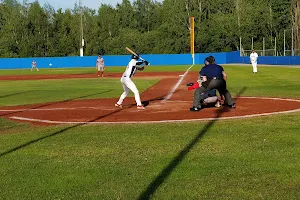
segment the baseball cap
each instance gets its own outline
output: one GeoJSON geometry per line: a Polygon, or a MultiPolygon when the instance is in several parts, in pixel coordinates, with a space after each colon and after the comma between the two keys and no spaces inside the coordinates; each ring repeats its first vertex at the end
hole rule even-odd
{"type": "Polygon", "coordinates": [[[205,58],[205,61],[209,62],[211,64],[215,62],[215,58],[212,56],[208,56],[210,57],[205,58]]]}

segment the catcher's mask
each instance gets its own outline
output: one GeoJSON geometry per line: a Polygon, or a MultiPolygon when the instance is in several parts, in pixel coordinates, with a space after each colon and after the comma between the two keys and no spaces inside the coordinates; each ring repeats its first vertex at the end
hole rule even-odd
{"type": "Polygon", "coordinates": [[[139,59],[139,53],[138,55],[137,53],[138,56],[137,56],[133,54],[131,57],[131,59],[137,59],[135,60],[139,59]]]}

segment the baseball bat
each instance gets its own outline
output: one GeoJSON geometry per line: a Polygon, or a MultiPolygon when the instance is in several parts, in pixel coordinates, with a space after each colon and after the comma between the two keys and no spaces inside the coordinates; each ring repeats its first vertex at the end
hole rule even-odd
{"type": "Polygon", "coordinates": [[[140,56],[128,47],[126,47],[126,50],[132,54],[138,57],[140,56]]]}
{"type": "MultiPolygon", "coordinates": [[[[125,49],[132,54],[138,57],[143,61],[144,61],[146,60],[141,57],[135,52],[128,47],[125,48],[125,49]]],[[[147,64],[150,65],[150,63],[147,64]]]]}

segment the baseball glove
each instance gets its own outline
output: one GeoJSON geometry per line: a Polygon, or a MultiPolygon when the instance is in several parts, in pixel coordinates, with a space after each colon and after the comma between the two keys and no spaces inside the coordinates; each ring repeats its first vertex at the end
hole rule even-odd
{"type": "Polygon", "coordinates": [[[187,84],[188,88],[188,90],[191,90],[199,88],[200,86],[197,81],[195,84],[194,82],[191,86],[191,83],[187,84]]]}

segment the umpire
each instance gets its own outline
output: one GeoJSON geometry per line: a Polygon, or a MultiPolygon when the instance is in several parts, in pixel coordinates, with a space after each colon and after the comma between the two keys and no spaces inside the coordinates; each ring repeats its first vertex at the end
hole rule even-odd
{"type": "Polygon", "coordinates": [[[216,89],[219,91],[220,95],[225,97],[225,100],[230,108],[236,108],[235,103],[229,91],[227,90],[226,83],[227,76],[222,66],[218,65],[215,62],[215,58],[212,56],[208,56],[205,60],[206,65],[202,68],[199,74],[202,79],[202,86],[196,89],[194,93],[193,105],[194,106],[190,108],[190,111],[195,112],[200,111],[201,109],[201,95],[202,93],[208,91],[206,90],[216,89]]]}

